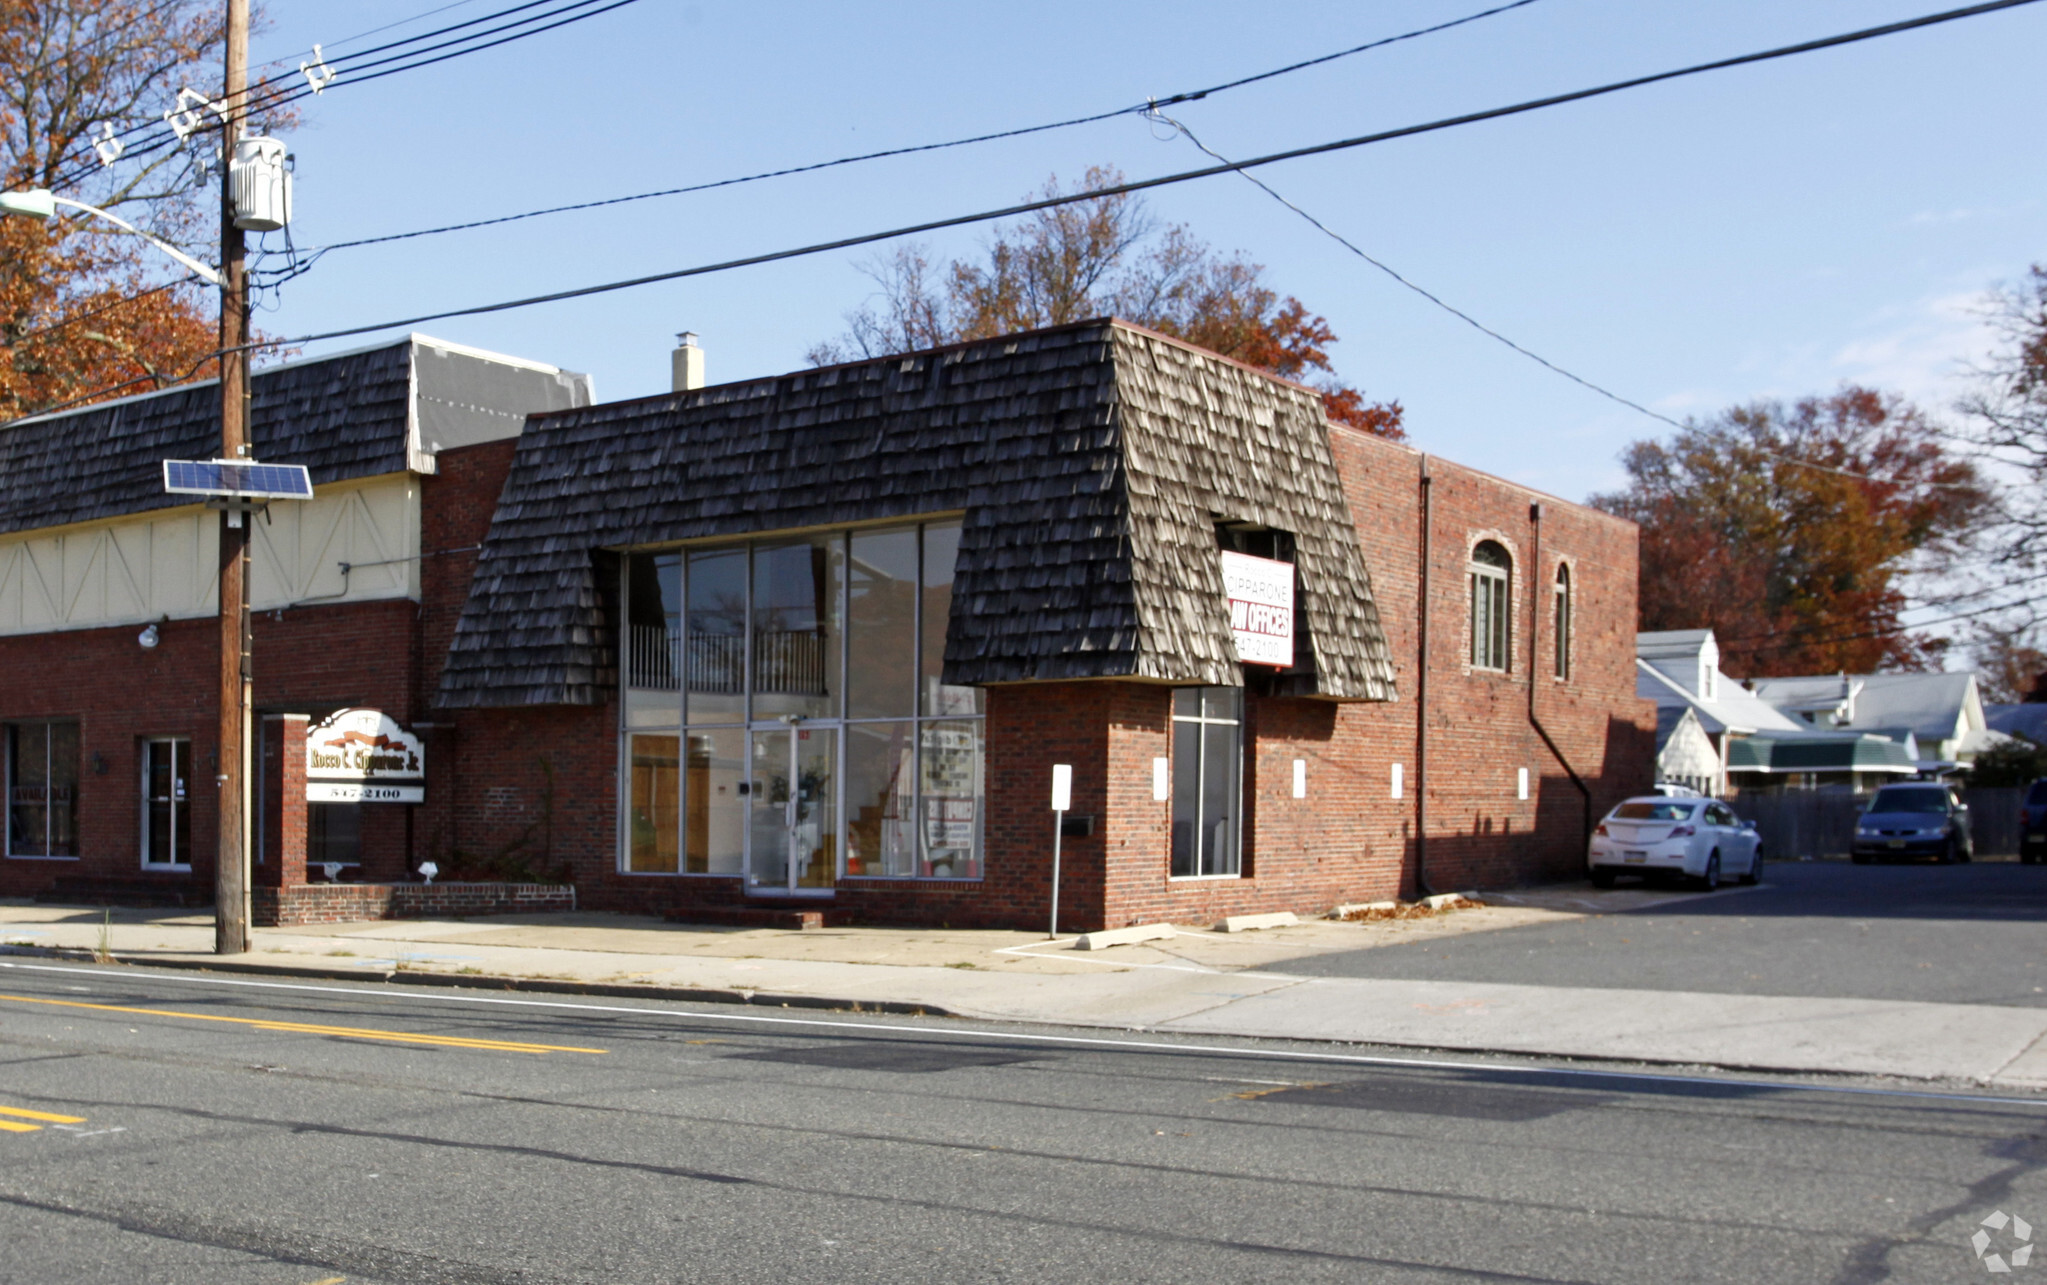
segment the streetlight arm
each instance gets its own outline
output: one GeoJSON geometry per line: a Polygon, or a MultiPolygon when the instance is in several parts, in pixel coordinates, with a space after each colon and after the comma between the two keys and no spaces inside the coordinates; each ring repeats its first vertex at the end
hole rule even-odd
{"type": "Polygon", "coordinates": [[[34,189],[24,192],[0,193],[0,213],[18,214],[36,218],[47,218],[59,204],[100,217],[145,240],[215,287],[225,287],[224,279],[218,270],[201,262],[161,239],[136,227],[110,212],[81,202],[55,195],[45,189],[34,189]]]}
{"type": "Polygon", "coordinates": [[[143,231],[122,219],[104,210],[62,196],[52,196],[52,203],[69,207],[99,216],[148,242],[191,270],[203,280],[216,287],[223,287],[225,282],[218,270],[205,264],[152,234],[143,231]]]}

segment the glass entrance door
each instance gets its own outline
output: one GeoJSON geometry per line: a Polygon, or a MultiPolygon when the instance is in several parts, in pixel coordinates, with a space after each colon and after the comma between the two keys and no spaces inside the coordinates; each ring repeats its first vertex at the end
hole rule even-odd
{"type": "Polygon", "coordinates": [[[748,892],[761,895],[826,894],[835,886],[838,841],[836,760],[837,726],[806,722],[752,730],[749,734],[748,892]]]}

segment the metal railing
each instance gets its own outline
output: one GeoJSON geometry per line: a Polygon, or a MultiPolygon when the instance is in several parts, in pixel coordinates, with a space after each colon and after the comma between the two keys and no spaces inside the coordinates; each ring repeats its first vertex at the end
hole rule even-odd
{"type": "MultiPolygon", "coordinates": [[[[658,625],[633,625],[627,629],[626,668],[630,688],[659,691],[677,691],[686,677],[690,692],[736,694],[745,690],[746,639],[734,635],[697,635],[684,640],[658,625]]],[[[758,693],[826,695],[827,637],[816,631],[777,631],[755,633],[752,690],[758,693]]]]}

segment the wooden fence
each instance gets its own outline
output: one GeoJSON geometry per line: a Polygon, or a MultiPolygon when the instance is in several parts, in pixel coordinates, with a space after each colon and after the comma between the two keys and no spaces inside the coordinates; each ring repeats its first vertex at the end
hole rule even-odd
{"type": "MultiPolygon", "coordinates": [[[[1728,801],[1737,815],[1756,821],[1767,854],[1777,857],[1824,857],[1849,853],[1857,819],[1868,806],[1869,797],[1840,791],[1801,791],[1778,794],[1744,794],[1728,801]]],[[[1975,852],[1980,855],[2009,855],[2017,852],[2020,829],[2018,813],[2025,791],[2021,788],[1970,789],[1961,792],[1968,806],[1975,852]]]]}

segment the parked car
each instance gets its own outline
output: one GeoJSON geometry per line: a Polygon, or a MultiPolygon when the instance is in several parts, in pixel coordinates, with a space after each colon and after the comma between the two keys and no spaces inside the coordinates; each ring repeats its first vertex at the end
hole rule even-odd
{"type": "Polygon", "coordinates": [[[2019,813],[2020,826],[2019,853],[2021,864],[2047,863],[2047,779],[2033,781],[2028,788],[2019,813]]]}
{"type": "Polygon", "coordinates": [[[1702,792],[1689,785],[1673,782],[1657,782],[1652,786],[1651,793],[1660,796],[1668,797],[1695,798],[1703,797],[1702,792]]]}
{"type": "Polygon", "coordinates": [[[1701,891],[1717,888],[1725,874],[1732,873],[1745,885],[1759,880],[1764,858],[1762,843],[1753,823],[1739,819],[1725,803],[1715,799],[1648,795],[1631,798],[1618,805],[1596,826],[1588,850],[1588,871],[1595,886],[1612,887],[1619,875],[1683,876],[1701,891]]]}
{"type": "Polygon", "coordinates": [[[1851,849],[1851,860],[1862,865],[1879,858],[1933,857],[1944,863],[1971,861],[1974,852],[1967,808],[1949,786],[1934,782],[1889,784],[1879,789],[1858,821],[1851,849]]]}

